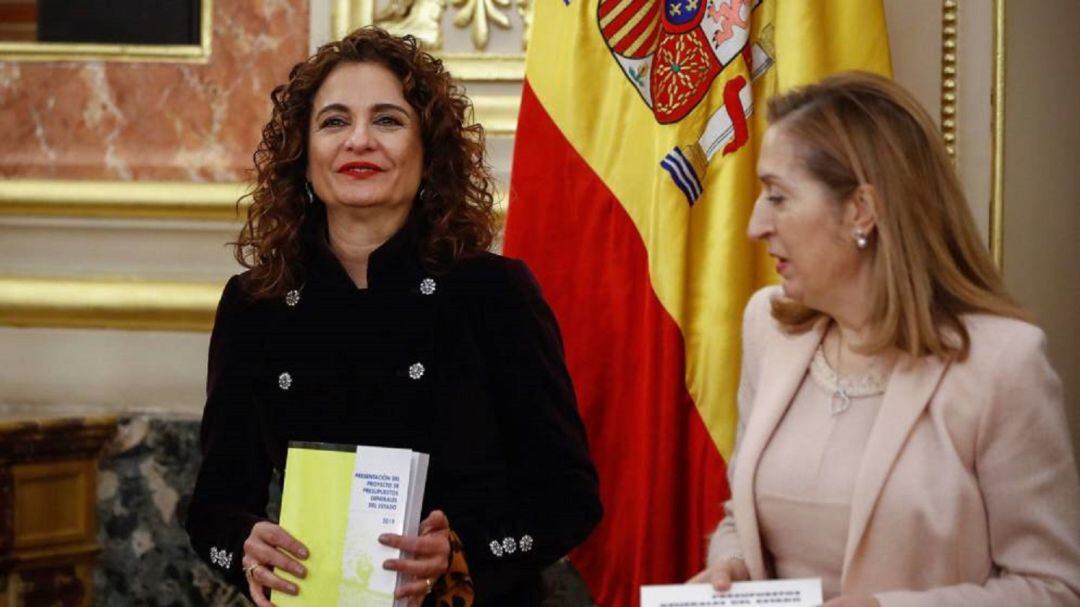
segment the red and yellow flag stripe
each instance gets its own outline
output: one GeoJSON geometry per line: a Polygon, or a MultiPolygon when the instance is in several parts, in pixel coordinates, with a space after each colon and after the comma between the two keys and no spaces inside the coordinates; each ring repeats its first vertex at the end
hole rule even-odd
{"type": "Polygon", "coordinates": [[[505,250],[530,262],[564,330],[568,362],[601,480],[606,517],[589,541],[573,554],[600,605],[635,605],[640,584],[681,582],[703,565],[706,535],[719,522],[721,501],[726,498],[725,464],[734,445],[741,309],[752,290],[771,279],[760,250],[745,237],[745,227],[756,193],[755,158],[764,128],[764,101],[768,95],[842,69],[890,70],[881,0],[570,0],[537,2],[513,166],[505,250]]]}

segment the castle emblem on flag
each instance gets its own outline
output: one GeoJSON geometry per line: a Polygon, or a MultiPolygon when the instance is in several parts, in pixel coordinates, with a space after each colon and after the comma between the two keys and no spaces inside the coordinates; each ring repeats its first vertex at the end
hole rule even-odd
{"type": "Polygon", "coordinates": [[[678,147],[664,157],[659,163],[692,205],[702,196],[705,169],[717,153],[728,154],[738,150],[748,139],[746,120],[753,110],[752,90],[742,73],[725,68],[742,59],[754,79],[772,66],[771,26],[767,26],[757,42],[750,44],[750,14],[763,0],[600,0],[597,15],[600,31],[615,60],[660,124],[678,123],[701,103],[718,77],[723,78],[723,105],[715,110],[698,140],[678,147]]]}

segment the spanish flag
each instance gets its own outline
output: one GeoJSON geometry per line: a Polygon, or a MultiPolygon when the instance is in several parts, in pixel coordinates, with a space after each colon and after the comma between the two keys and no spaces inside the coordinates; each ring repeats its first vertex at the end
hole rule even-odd
{"type": "Polygon", "coordinates": [[[721,503],[728,497],[725,468],[735,440],[741,313],[750,293],[773,278],[762,250],[744,235],[757,191],[755,162],[765,125],[764,102],[770,95],[848,68],[890,73],[889,49],[881,0],[536,0],[513,163],[504,252],[525,259],[536,274],[564,332],[567,359],[599,475],[605,518],[589,540],[571,555],[601,607],[637,605],[639,585],[682,582],[703,567],[708,535],[721,519],[721,503]]]}

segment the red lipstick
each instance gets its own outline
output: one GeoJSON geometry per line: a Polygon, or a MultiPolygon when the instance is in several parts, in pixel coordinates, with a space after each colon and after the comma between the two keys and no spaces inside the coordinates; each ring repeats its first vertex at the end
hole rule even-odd
{"type": "Polygon", "coordinates": [[[383,172],[382,168],[370,162],[350,162],[344,164],[337,169],[338,173],[342,174],[354,179],[366,179],[383,172]]]}

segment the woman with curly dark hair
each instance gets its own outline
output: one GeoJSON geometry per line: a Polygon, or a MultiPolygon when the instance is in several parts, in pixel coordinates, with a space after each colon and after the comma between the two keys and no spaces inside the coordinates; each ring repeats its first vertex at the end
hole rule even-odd
{"type": "Polygon", "coordinates": [[[268,485],[274,472],[284,470],[287,445],[295,441],[407,448],[431,454],[420,535],[382,538],[406,555],[382,565],[415,577],[397,590],[414,605],[537,605],[540,601],[540,571],[583,540],[601,516],[595,471],[589,456],[554,317],[525,264],[487,252],[496,231],[491,178],[486,165],[482,127],[470,123],[471,105],[437,59],[420,49],[412,37],[397,38],[375,28],[364,28],[323,47],[291,71],[289,81],[272,91],[273,112],[254,157],[257,177],[247,218],[235,248],[238,259],[248,270],[226,284],[211,337],[206,407],[202,423],[203,461],[186,522],[196,553],[263,606],[270,590],[296,595],[303,587],[274,573],[284,570],[303,580],[309,547],[267,517],[268,485]]]}

